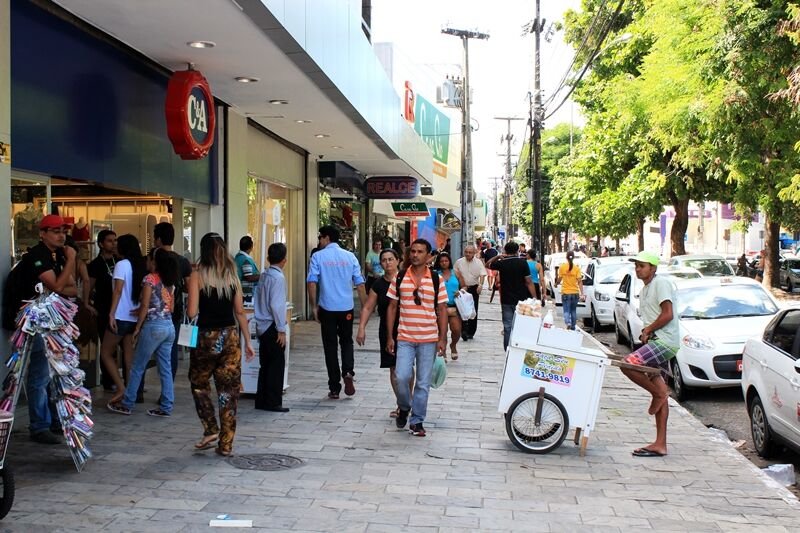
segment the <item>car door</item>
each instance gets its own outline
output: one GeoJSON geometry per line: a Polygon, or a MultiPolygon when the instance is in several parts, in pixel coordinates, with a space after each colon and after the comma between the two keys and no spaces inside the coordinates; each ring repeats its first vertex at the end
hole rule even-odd
{"type": "Polygon", "coordinates": [[[795,442],[800,441],[800,376],[794,366],[800,351],[800,309],[793,309],[785,312],[776,325],[768,341],[770,349],[762,351],[760,360],[755,362],[761,367],[767,397],[762,399],[773,429],[782,436],[795,442]]]}
{"type": "Polygon", "coordinates": [[[628,309],[628,303],[630,299],[631,274],[626,274],[620,283],[616,296],[624,298],[621,300],[616,298],[614,314],[616,323],[618,330],[627,334],[626,324],[626,320],[628,309]]]}

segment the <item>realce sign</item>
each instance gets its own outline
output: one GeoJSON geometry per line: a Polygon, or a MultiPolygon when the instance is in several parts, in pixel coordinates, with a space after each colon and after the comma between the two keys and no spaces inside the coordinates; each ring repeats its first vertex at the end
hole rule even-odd
{"type": "Polygon", "coordinates": [[[409,176],[378,176],[368,178],[364,183],[364,189],[367,197],[371,199],[412,199],[419,195],[419,184],[417,179],[409,176]]]}

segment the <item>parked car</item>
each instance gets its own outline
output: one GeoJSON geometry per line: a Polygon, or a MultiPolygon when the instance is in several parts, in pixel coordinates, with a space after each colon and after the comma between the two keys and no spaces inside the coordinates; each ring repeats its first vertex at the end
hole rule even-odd
{"type": "Polygon", "coordinates": [[[741,382],[742,366],[742,354],[745,343],[751,337],[760,335],[766,325],[779,310],[778,302],[757,282],[748,278],[738,277],[705,277],[701,279],[676,281],[675,306],[679,319],[679,332],[680,344],[677,355],[671,362],[672,386],[677,400],[685,399],[693,387],[713,388],[739,386],[741,382]]]}
{"type": "Polygon", "coordinates": [[[615,293],[623,277],[631,270],[632,264],[627,257],[611,257],[595,258],[590,261],[586,268],[583,282],[587,305],[586,309],[588,316],[583,319],[584,325],[593,327],[597,330],[604,325],[612,325],[614,321],[614,312],[615,293]]]}
{"type": "Polygon", "coordinates": [[[759,456],[769,458],[779,444],[788,445],[800,453],[800,406],[798,394],[800,387],[800,308],[790,308],[777,314],[766,327],[761,336],[747,341],[742,355],[742,387],[749,416],[754,447],[759,456]]]}
{"type": "Polygon", "coordinates": [[[734,276],[735,272],[724,256],[718,255],[689,254],[672,257],[669,262],[669,266],[690,267],[696,269],[704,276],[734,276]]]}
{"type": "Polygon", "coordinates": [[[669,266],[661,270],[658,271],[659,275],[669,276],[674,279],[696,279],[704,277],[701,272],[694,268],[689,267],[669,266]]]}
{"type": "Polygon", "coordinates": [[[787,257],[780,262],[779,277],[779,281],[780,287],[786,287],[787,291],[793,292],[795,287],[800,287],[800,258],[789,258],[787,257]]]}

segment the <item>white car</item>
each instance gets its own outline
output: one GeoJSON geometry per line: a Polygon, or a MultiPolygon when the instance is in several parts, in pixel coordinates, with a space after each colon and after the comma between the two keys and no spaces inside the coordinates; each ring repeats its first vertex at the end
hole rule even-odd
{"type": "Polygon", "coordinates": [[[755,449],[760,456],[767,458],[774,452],[777,444],[786,444],[800,452],[800,395],[800,313],[800,308],[791,308],[778,313],[765,329],[762,336],[747,341],[742,358],[742,387],[750,420],[752,437],[755,449]]]}
{"type": "Polygon", "coordinates": [[[598,330],[601,326],[614,324],[614,312],[615,294],[623,277],[631,270],[632,265],[628,257],[614,257],[593,258],[587,266],[583,281],[589,317],[584,318],[584,324],[598,330]]]}
{"type": "MultiPolygon", "coordinates": [[[[560,265],[567,263],[566,257],[566,253],[562,252],[549,255],[545,257],[544,267],[546,289],[548,296],[552,297],[557,306],[562,305],[560,287],[554,287],[556,274],[560,265]]],[[[584,273],[589,259],[582,251],[575,252],[574,264],[579,266],[584,273]]],[[[579,310],[578,313],[579,319],[581,315],[580,308],[586,308],[584,303],[578,303],[579,310]]]]}
{"type": "Polygon", "coordinates": [[[779,310],[778,302],[757,282],[748,278],[738,277],[705,277],[701,279],[676,281],[676,304],[674,308],[679,318],[679,333],[680,343],[677,355],[671,362],[672,386],[677,400],[685,399],[692,387],[712,388],[738,386],[741,382],[743,349],[746,341],[750,338],[761,334],[767,324],[779,310]]]}
{"type": "Polygon", "coordinates": [[[734,276],[735,272],[724,256],[719,255],[689,254],[672,257],[668,263],[670,267],[688,267],[696,269],[704,276],[734,276]]]}

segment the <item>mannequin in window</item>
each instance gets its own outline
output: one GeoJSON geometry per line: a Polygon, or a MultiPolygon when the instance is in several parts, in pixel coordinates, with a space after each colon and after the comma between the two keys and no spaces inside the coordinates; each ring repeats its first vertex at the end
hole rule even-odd
{"type": "Polygon", "coordinates": [[[89,241],[90,235],[89,229],[84,217],[80,217],[77,222],[73,227],[72,231],[72,235],[73,239],[77,242],[82,242],[89,241]]]}

